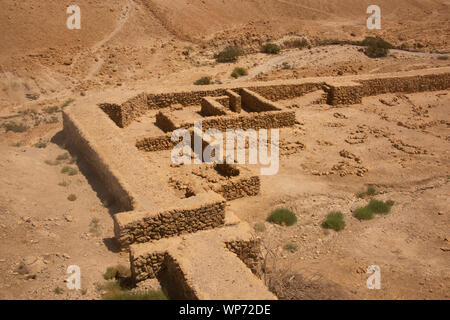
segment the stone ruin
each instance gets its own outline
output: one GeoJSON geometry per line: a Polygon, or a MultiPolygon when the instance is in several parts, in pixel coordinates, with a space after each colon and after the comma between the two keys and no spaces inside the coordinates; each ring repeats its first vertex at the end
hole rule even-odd
{"type": "Polygon", "coordinates": [[[221,131],[228,129],[264,129],[290,127],[296,123],[296,112],[285,108],[276,101],[303,96],[318,91],[317,103],[336,105],[361,103],[363,97],[387,93],[408,93],[448,89],[450,85],[450,67],[394,74],[372,75],[250,83],[237,86],[229,85],[181,88],[168,92],[143,93],[120,104],[104,103],[98,107],[87,105],[73,105],[63,111],[64,131],[69,145],[92,170],[122,211],[113,216],[116,239],[124,250],[129,250],[132,275],[134,282],[157,278],[172,298],[183,299],[277,299],[261,281],[261,259],[258,248],[258,241],[252,236],[251,227],[227,210],[226,202],[238,198],[256,196],[260,191],[260,177],[243,165],[225,164],[218,165],[200,164],[187,170],[185,166],[172,166],[168,156],[175,143],[171,139],[171,132],[182,127],[193,134],[194,121],[201,120],[203,129],[215,128],[221,131]],[[160,165],[167,165],[170,178],[158,175],[160,165]],[[156,162],[150,158],[154,153],[160,156],[156,162]]]}

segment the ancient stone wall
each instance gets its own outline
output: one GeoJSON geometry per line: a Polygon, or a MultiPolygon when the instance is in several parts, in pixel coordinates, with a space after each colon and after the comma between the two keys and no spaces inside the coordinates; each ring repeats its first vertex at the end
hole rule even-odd
{"type": "Polygon", "coordinates": [[[196,196],[184,199],[180,199],[176,204],[161,211],[129,212],[118,213],[114,216],[115,230],[115,235],[121,246],[126,247],[133,243],[141,243],[186,233],[190,233],[198,231],[217,227],[224,224],[225,214],[225,198],[214,192],[206,192],[196,196]]]}
{"type": "Polygon", "coordinates": [[[263,97],[256,93],[244,88],[242,88],[239,93],[241,97],[242,101],[242,105],[246,108],[254,112],[279,111],[281,108],[271,101],[263,97]]]}
{"type": "Polygon", "coordinates": [[[178,144],[178,142],[173,142],[171,139],[171,133],[162,136],[154,137],[149,137],[141,138],[136,142],[136,146],[138,150],[149,152],[157,151],[166,150],[172,149],[174,146],[178,144]]]}
{"type": "MultiPolygon", "coordinates": [[[[212,129],[216,129],[224,132],[228,129],[240,129],[244,130],[249,129],[255,129],[253,130],[264,129],[279,128],[293,126],[295,123],[295,111],[277,111],[273,112],[263,112],[259,113],[238,115],[234,114],[223,116],[212,116],[202,120],[202,130],[212,129]]],[[[179,143],[171,141],[171,133],[166,134],[166,135],[154,137],[147,137],[139,138],[136,143],[136,147],[140,150],[150,152],[154,151],[169,150],[179,143]]],[[[176,129],[183,128],[188,130],[194,126],[194,122],[190,123],[182,123],[177,126],[176,129]]],[[[168,131],[173,130],[174,122],[169,118],[170,125],[164,126],[168,131]]],[[[168,113],[164,113],[165,117],[167,117],[168,113]]]]}
{"type": "Polygon", "coordinates": [[[165,132],[170,132],[176,130],[180,125],[180,121],[176,116],[175,118],[174,114],[166,110],[162,111],[161,111],[156,114],[156,125],[165,132]]]}
{"type": "Polygon", "coordinates": [[[202,127],[204,130],[209,129],[216,129],[220,131],[225,131],[228,129],[241,129],[243,130],[252,129],[256,130],[261,129],[279,128],[293,126],[295,123],[295,111],[270,111],[268,112],[254,113],[247,115],[234,115],[219,117],[212,117],[202,120],[202,127]]]}
{"type": "Polygon", "coordinates": [[[324,87],[325,90],[328,94],[327,100],[327,104],[334,105],[342,105],[346,104],[348,105],[353,104],[357,104],[362,102],[362,98],[361,89],[362,87],[359,83],[341,83],[337,84],[331,83],[324,87]]]}
{"type": "Polygon", "coordinates": [[[200,299],[192,285],[188,280],[179,263],[175,258],[168,254],[165,254],[164,267],[158,274],[158,279],[161,285],[166,291],[168,295],[171,299],[178,300],[198,300],[200,299]]]}
{"type": "Polygon", "coordinates": [[[122,118],[123,111],[121,106],[117,104],[103,103],[98,106],[110,117],[110,118],[116,125],[122,128],[125,127],[122,118]]]}
{"type": "Polygon", "coordinates": [[[238,113],[242,112],[241,111],[241,96],[235,92],[231,90],[226,90],[225,94],[229,97],[230,101],[230,108],[233,112],[238,113]]]}
{"type": "Polygon", "coordinates": [[[360,103],[360,97],[385,93],[404,92],[403,93],[438,90],[444,90],[450,87],[449,80],[450,74],[445,67],[441,70],[420,72],[424,74],[412,75],[406,71],[404,75],[394,77],[390,75],[372,75],[343,77],[346,82],[359,83],[363,86],[359,89],[353,86],[345,86],[337,85],[333,79],[316,78],[308,82],[303,80],[279,81],[269,82],[251,86],[242,87],[226,86],[207,90],[197,89],[188,91],[167,93],[141,94],[120,105],[107,103],[100,105],[103,109],[119,127],[125,127],[148,110],[153,109],[167,108],[174,104],[189,105],[200,105],[203,97],[217,97],[226,95],[230,97],[230,107],[232,111],[239,112],[239,102],[240,96],[236,94],[243,88],[250,90],[271,101],[295,98],[320,89],[325,89],[328,94],[328,103],[333,105],[340,104],[349,104],[360,103]]]}
{"type": "Polygon", "coordinates": [[[450,88],[450,73],[446,73],[442,74],[421,75],[406,77],[392,77],[357,81],[362,84],[361,93],[364,96],[369,96],[388,93],[408,93],[439,90],[445,90],[450,88]]]}
{"type": "Polygon", "coordinates": [[[252,296],[255,292],[249,293],[240,285],[261,286],[257,292],[262,289],[266,299],[274,299],[273,295],[265,295],[264,291],[268,293],[258,278],[262,275],[262,259],[259,248],[260,242],[251,235],[250,228],[246,223],[234,226],[221,228],[169,239],[164,239],[155,242],[142,244],[135,244],[130,247],[130,258],[132,277],[137,282],[156,277],[168,292],[171,298],[180,299],[218,298],[222,296],[227,296],[228,293],[222,294],[224,287],[218,286],[221,282],[225,283],[230,280],[229,276],[233,275],[233,280],[239,281],[239,286],[226,287],[232,290],[240,291],[245,296],[252,296]],[[202,267],[208,265],[217,271],[224,263],[233,268],[224,279],[208,273],[208,278],[217,280],[215,285],[201,282],[204,275],[202,267]],[[250,269],[252,273],[245,271],[246,267],[250,269]],[[243,264],[237,263],[240,259],[243,264]]]}
{"type": "Polygon", "coordinates": [[[204,116],[221,116],[229,114],[229,110],[213,97],[203,97],[201,101],[201,114],[204,116]]]}
{"type": "Polygon", "coordinates": [[[190,105],[200,105],[202,98],[207,96],[216,97],[225,95],[225,89],[216,89],[212,90],[195,90],[190,91],[169,93],[151,94],[147,94],[148,102],[148,109],[158,109],[168,107],[174,104],[181,104],[185,106],[190,105]]]}
{"type": "Polygon", "coordinates": [[[302,96],[308,93],[321,89],[324,84],[323,80],[318,79],[318,80],[314,82],[300,83],[295,84],[289,83],[273,85],[266,85],[252,86],[246,87],[250,90],[272,101],[276,101],[280,100],[289,99],[302,96]]]}
{"type": "Polygon", "coordinates": [[[230,109],[230,97],[227,95],[223,95],[225,96],[214,97],[214,100],[218,102],[224,107],[225,107],[225,110],[229,111],[230,109]]]}
{"type": "MultiPolygon", "coordinates": [[[[108,160],[102,157],[99,147],[83,129],[83,125],[75,119],[70,117],[63,111],[63,118],[64,132],[69,149],[78,154],[78,158],[89,164],[89,168],[103,183],[108,193],[114,197],[116,205],[125,211],[133,210],[135,199],[127,188],[125,183],[119,176],[114,174],[110,165],[108,165],[108,160]]],[[[104,114],[100,113],[95,116],[104,117],[105,122],[109,121],[104,114]]]]}
{"type": "Polygon", "coordinates": [[[255,239],[247,240],[246,241],[240,240],[228,242],[225,243],[227,249],[234,253],[238,256],[241,261],[243,261],[252,272],[259,277],[263,276],[262,275],[262,257],[260,251],[260,245],[259,241],[255,239]]]}
{"type": "Polygon", "coordinates": [[[228,201],[250,196],[255,196],[259,194],[260,190],[260,178],[257,176],[253,176],[251,177],[247,177],[241,178],[237,180],[233,180],[227,183],[222,185],[215,191],[220,194],[228,201]]]}

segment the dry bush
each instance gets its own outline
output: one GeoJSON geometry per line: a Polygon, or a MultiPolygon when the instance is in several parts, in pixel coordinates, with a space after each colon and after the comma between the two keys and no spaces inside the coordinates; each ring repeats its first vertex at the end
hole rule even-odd
{"type": "Polygon", "coordinates": [[[283,265],[279,262],[282,261],[278,253],[279,251],[277,246],[266,241],[260,241],[261,255],[263,259],[262,262],[263,280],[268,289],[273,293],[281,300],[318,300],[341,299],[348,299],[352,296],[346,290],[339,285],[331,281],[325,279],[319,274],[315,274],[311,276],[306,276],[294,271],[292,265],[283,261],[283,265]]]}

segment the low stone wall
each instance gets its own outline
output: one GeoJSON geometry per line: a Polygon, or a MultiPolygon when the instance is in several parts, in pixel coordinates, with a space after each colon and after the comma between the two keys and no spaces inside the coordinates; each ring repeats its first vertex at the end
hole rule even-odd
{"type": "Polygon", "coordinates": [[[169,93],[149,94],[147,95],[148,103],[148,109],[158,109],[168,107],[173,104],[192,105],[200,105],[202,98],[207,96],[216,97],[225,95],[225,89],[201,90],[197,90],[178,92],[169,93]]]}
{"type": "Polygon", "coordinates": [[[175,130],[180,127],[181,121],[181,120],[177,118],[174,114],[166,110],[162,111],[161,111],[156,114],[156,125],[165,132],[170,132],[175,130]]]}
{"type": "Polygon", "coordinates": [[[109,104],[105,103],[100,105],[100,107],[116,124],[118,126],[122,128],[127,126],[131,123],[137,118],[145,114],[148,110],[148,101],[146,93],[142,93],[136,96],[120,105],[114,104],[109,104]]]}
{"type": "Polygon", "coordinates": [[[131,249],[130,252],[131,275],[135,283],[148,279],[152,279],[157,278],[160,272],[165,266],[165,260],[167,255],[167,251],[152,252],[139,256],[133,256],[131,249]]]}
{"type": "Polygon", "coordinates": [[[225,96],[214,97],[214,100],[218,102],[224,107],[225,107],[225,110],[230,110],[230,97],[227,95],[223,95],[225,96]]]}
{"type": "MultiPolygon", "coordinates": [[[[130,251],[130,258],[131,272],[134,282],[140,282],[149,279],[160,278],[163,271],[164,273],[166,268],[171,269],[168,265],[178,265],[172,257],[165,250],[150,252],[146,252],[141,255],[136,255],[132,248],[130,251]]],[[[260,244],[258,240],[254,239],[250,239],[248,240],[241,240],[225,242],[225,247],[239,258],[253,273],[259,277],[262,275],[261,264],[263,259],[262,259],[259,248],[260,244]]],[[[185,283],[186,281],[175,280],[176,283],[185,283]]],[[[178,266],[177,270],[181,271],[178,266]]]]}
{"type": "Polygon", "coordinates": [[[220,116],[227,115],[228,111],[221,103],[214,98],[212,97],[203,97],[201,101],[201,114],[204,116],[220,116]]]}
{"type": "Polygon", "coordinates": [[[311,92],[321,89],[325,82],[318,77],[316,82],[310,82],[294,84],[286,83],[287,84],[251,86],[247,87],[250,90],[260,95],[269,100],[274,101],[289,99],[302,96],[311,92]]]}
{"type": "MultiPolygon", "coordinates": [[[[232,114],[225,116],[213,116],[202,120],[202,130],[212,129],[216,129],[224,132],[228,129],[240,129],[244,130],[249,129],[255,129],[253,130],[264,129],[279,128],[293,126],[296,120],[295,115],[295,111],[280,111],[276,112],[264,112],[251,114],[239,115],[232,114]]],[[[149,137],[139,138],[135,144],[138,150],[149,152],[165,150],[171,149],[179,143],[171,141],[171,133],[167,133],[166,135],[154,137],[149,137]]],[[[183,128],[191,131],[191,141],[194,141],[192,137],[193,134],[192,129],[195,123],[182,123],[177,128],[183,128]]]]}
{"type": "Polygon", "coordinates": [[[362,96],[361,92],[362,86],[361,84],[351,82],[347,83],[341,83],[337,84],[331,83],[324,87],[325,91],[328,93],[327,100],[327,104],[334,105],[342,105],[346,104],[348,105],[353,104],[357,104],[362,102],[362,96]]]}
{"type": "Polygon", "coordinates": [[[122,119],[122,114],[123,114],[121,106],[117,104],[103,103],[98,105],[109,117],[116,125],[122,128],[124,127],[124,125],[122,119]]]}
{"type": "Polygon", "coordinates": [[[202,120],[202,127],[204,130],[209,129],[216,129],[221,131],[225,131],[228,129],[241,129],[243,130],[252,129],[256,130],[261,129],[279,128],[293,126],[295,123],[295,111],[271,111],[267,112],[255,113],[247,115],[234,115],[219,117],[213,117],[202,120]]]}
{"type": "Polygon", "coordinates": [[[449,88],[449,79],[450,75],[449,68],[442,68],[411,72],[404,72],[397,76],[381,74],[377,75],[350,76],[332,79],[328,78],[315,78],[310,81],[300,80],[276,81],[242,87],[226,86],[220,87],[214,86],[209,91],[196,88],[180,92],[145,94],[139,95],[127,101],[121,105],[113,104],[101,104],[102,108],[119,127],[124,127],[143,114],[149,109],[157,109],[169,107],[174,104],[189,105],[199,105],[204,97],[217,97],[226,95],[230,97],[230,107],[232,111],[239,112],[239,97],[236,93],[245,88],[271,101],[275,101],[295,98],[323,88],[328,92],[328,100],[330,104],[348,104],[359,103],[358,89],[352,87],[356,85],[347,87],[333,84],[336,79],[361,84],[360,95],[365,96],[387,93],[403,92],[407,93],[438,90],[445,90],[449,88]]]}
{"type": "Polygon", "coordinates": [[[166,254],[164,262],[164,267],[158,274],[158,279],[161,285],[165,290],[170,298],[176,300],[199,300],[200,298],[197,294],[189,280],[188,280],[179,263],[175,258],[168,254],[166,254]]]}
{"type": "Polygon", "coordinates": [[[239,91],[241,97],[243,106],[248,109],[254,112],[277,111],[281,110],[281,108],[271,101],[263,97],[256,93],[244,88],[239,91]]]}
{"type": "Polygon", "coordinates": [[[137,149],[142,151],[151,152],[156,151],[169,150],[171,149],[179,143],[177,142],[173,142],[171,139],[171,132],[163,136],[153,137],[147,137],[137,140],[136,145],[137,149]]]}
{"type": "Polygon", "coordinates": [[[240,260],[244,262],[247,267],[256,275],[260,278],[263,274],[262,269],[262,263],[263,259],[260,252],[260,245],[259,241],[255,239],[250,240],[244,241],[241,240],[228,242],[225,242],[226,248],[238,256],[240,260]]]}
{"type": "Polygon", "coordinates": [[[277,299],[274,295],[268,291],[259,277],[260,273],[262,260],[259,249],[259,241],[253,238],[250,226],[244,222],[233,225],[199,232],[143,244],[133,244],[130,248],[130,260],[132,276],[136,283],[148,279],[157,278],[172,299],[206,299],[210,300],[223,299],[257,300],[277,299]]]}
{"type": "Polygon", "coordinates": [[[134,243],[141,243],[186,233],[190,233],[198,231],[217,227],[224,224],[225,214],[225,199],[217,193],[212,192],[203,193],[189,198],[181,199],[175,202],[176,204],[161,211],[131,212],[125,212],[119,213],[114,216],[115,232],[115,237],[123,248],[134,243]]]}
{"type": "Polygon", "coordinates": [[[408,77],[392,77],[367,80],[356,80],[362,84],[361,93],[364,96],[370,96],[388,93],[410,93],[428,91],[446,90],[450,88],[450,73],[446,73],[442,74],[436,74],[412,76],[408,77]]]}
{"type": "Polygon", "coordinates": [[[346,82],[336,83],[332,81],[327,81],[327,85],[323,86],[328,94],[327,103],[331,105],[352,104],[358,104],[362,102],[362,97],[370,96],[389,93],[409,93],[450,89],[450,73],[444,73],[442,74],[437,74],[421,75],[405,77],[382,77],[374,79],[359,80],[355,78],[354,82],[346,82]]]}
{"type": "Polygon", "coordinates": [[[236,113],[240,113],[241,111],[241,96],[235,92],[231,90],[226,90],[226,94],[229,98],[230,99],[229,106],[232,111],[236,113]]]}
{"type": "MultiPolygon", "coordinates": [[[[64,133],[69,149],[77,154],[79,159],[81,159],[89,165],[89,170],[93,172],[103,184],[109,194],[113,196],[116,204],[123,210],[126,211],[133,210],[135,203],[135,199],[126,187],[126,182],[121,179],[118,175],[114,174],[113,170],[101,153],[99,149],[100,147],[93,141],[91,136],[84,130],[84,126],[77,119],[69,117],[65,111],[63,111],[63,119],[64,133]]],[[[95,116],[104,117],[105,122],[109,121],[104,114],[100,112],[95,116]]]]}
{"type": "Polygon", "coordinates": [[[253,176],[251,177],[247,177],[236,180],[231,181],[218,187],[215,191],[220,194],[228,201],[234,200],[240,198],[251,196],[255,196],[259,194],[260,190],[260,178],[257,176],[253,176]]]}

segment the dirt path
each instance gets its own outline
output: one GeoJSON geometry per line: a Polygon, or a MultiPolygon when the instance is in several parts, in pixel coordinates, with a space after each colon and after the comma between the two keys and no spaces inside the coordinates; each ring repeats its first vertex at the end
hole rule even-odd
{"type": "Polygon", "coordinates": [[[118,23],[116,27],[110,34],[94,45],[90,50],[95,54],[96,58],[96,62],[89,70],[85,80],[91,80],[94,75],[99,71],[103,64],[104,60],[98,52],[105,44],[113,38],[116,34],[122,30],[129,17],[131,12],[135,5],[133,0],[129,0],[122,8],[122,11],[120,15],[118,23]]]}
{"type": "MultiPolygon", "coordinates": [[[[294,63],[296,68],[301,68],[316,64],[330,64],[350,60],[351,56],[355,56],[359,54],[358,52],[359,46],[354,46],[350,45],[342,46],[330,45],[332,46],[315,47],[310,50],[298,50],[296,49],[284,51],[277,55],[268,59],[262,63],[250,69],[247,76],[241,77],[240,80],[250,80],[262,73],[266,73],[277,69],[281,67],[284,63],[288,63],[291,67],[294,63]]],[[[407,57],[430,58],[436,58],[442,56],[446,56],[445,54],[421,52],[413,52],[393,49],[390,53],[407,57]]],[[[376,68],[369,71],[370,74],[382,68],[376,68]]]]}

